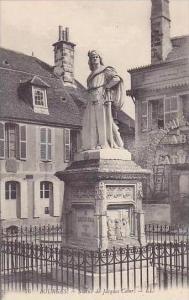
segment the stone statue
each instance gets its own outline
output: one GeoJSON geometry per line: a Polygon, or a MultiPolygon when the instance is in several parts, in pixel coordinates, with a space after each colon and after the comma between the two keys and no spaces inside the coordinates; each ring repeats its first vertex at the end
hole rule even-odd
{"type": "Polygon", "coordinates": [[[123,235],[121,225],[121,221],[118,219],[116,219],[115,222],[115,230],[116,240],[123,240],[123,235]]]}
{"type": "Polygon", "coordinates": [[[86,150],[106,148],[123,148],[123,142],[120,136],[119,130],[112,117],[112,105],[116,109],[120,110],[123,105],[123,82],[121,78],[117,73],[114,68],[110,67],[105,67],[99,54],[94,50],[88,52],[89,60],[89,65],[91,72],[87,80],[88,94],[88,102],[85,110],[83,119],[82,140],[82,150],[86,150]]]}
{"type": "Polygon", "coordinates": [[[115,240],[115,228],[114,224],[115,225],[113,220],[109,218],[108,217],[107,226],[107,230],[108,228],[107,235],[109,240],[115,240]]]}
{"type": "Polygon", "coordinates": [[[122,227],[123,237],[125,238],[130,236],[130,229],[129,220],[125,218],[123,218],[122,221],[122,227]]]}

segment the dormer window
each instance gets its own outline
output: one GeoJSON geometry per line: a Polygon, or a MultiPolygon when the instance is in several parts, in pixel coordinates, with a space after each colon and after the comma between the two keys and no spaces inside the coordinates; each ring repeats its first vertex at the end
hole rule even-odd
{"type": "Polygon", "coordinates": [[[50,86],[43,80],[39,77],[38,76],[34,76],[28,83],[30,83],[32,87],[32,92],[33,104],[34,112],[42,114],[49,114],[47,102],[47,90],[50,86]]]}
{"type": "Polygon", "coordinates": [[[46,91],[41,89],[37,88],[34,87],[34,105],[36,106],[47,107],[46,91]]]}
{"type": "Polygon", "coordinates": [[[34,112],[44,114],[49,114],[47,103],[47,100],[46,89],[44,88],[32,86],[33,103],[34,111],[34,112]]]}
{"type": "Polygon", "coordinates": [[[50,87],[43,79],[38,76],[35,75],[32,79],[25,81],[21,81],[19,86],[18,93],[19,97],[23,100],[29,102],[33,109],[35,113],[44,114],[49,114],[48,107],[48,102],[47,91],[50,87]]]}

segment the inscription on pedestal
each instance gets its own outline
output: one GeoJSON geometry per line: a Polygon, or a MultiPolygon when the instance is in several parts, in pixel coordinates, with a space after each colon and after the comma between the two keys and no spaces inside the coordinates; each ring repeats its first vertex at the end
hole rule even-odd
{"type": "Polygon", "coordinates": [[[85,238],[93,238],[95,234],[94,233],[95,220],[94,215],[94,209],[90,208],[79,208],[81,209],[76,209],[76,219],[77,237],[82,239],[85,238]]]}
{"type": "Polygon", "coordinates": [[[133,201],[135,200],[134,193],[134,186],[115,186],[111,185],[113,186],[107,186],[107,200],[110,201],[129,201],[127,202],[133,201]]]}
{"type": "Polygon", "coordinates": [[[93,187],[89,186],[85,186],[86,185],[82,186],[72,186],[71,190],[71,194],[72,200],[77,200],[82,199],[82,201],[88,201],[89,199],[93,199],[94,197],[95,192],[93,187]]]}

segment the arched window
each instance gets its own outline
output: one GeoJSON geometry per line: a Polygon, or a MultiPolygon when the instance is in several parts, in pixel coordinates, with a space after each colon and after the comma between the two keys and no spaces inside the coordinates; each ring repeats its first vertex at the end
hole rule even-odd
{"type": "Polygon", "coordinates": [[[40,198],[42,199],[46,199],[51,197],[52,193],[52,183],[48,181],[43,181],[41,182],[40,183],[40,198]]]}
{"type": "Polygon", "coordinates": [[[51,182],[47,181],[44,181],[40,182],[40,199],[42,200],[40,204],[41,210],[41,215],[47,215],[51,214],[52,210],[53,192],[53,184],[51,182]]]}
{"type": "Polygon", "coordinates": [[[9,181],[5,183],[5,199],[8,200],[14,200],[18,199],[19,195],[19,183],[15,181],[9,181]]]}

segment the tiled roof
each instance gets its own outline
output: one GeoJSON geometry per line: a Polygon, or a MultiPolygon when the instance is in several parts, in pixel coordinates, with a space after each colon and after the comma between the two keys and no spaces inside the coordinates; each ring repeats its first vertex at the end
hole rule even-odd
{"type": "Polygon", "coordinates": [[[173,46],[172,50],[168,55],[166,61],[170,61],[182,58],[189,58],[189,36],[182,36],[180,37],[176,37],[171,39],[172,41],[172,46],[173,46]]]}
{"type": "Polygon", "coordinates": [[[35,75],[32,79],[33,80],[28,81],[33,85],[41,87],[48,88],[51,87],[44,81],[39,77],[35,75]]]}
{"type": "MultiPolygon", "coordinates": [[[[75,87],[71,86],[65,86],[62,80],[54,75],[53,71],[53,67],[34,57],[30,56],[10,50],[0,48],[0,119],[15,120],[26,122],[45,124],[56,126],[62,126],[81,127],[82,116],[87,102],[87,90],[77,81],[75,81],[75,87]],[[22,94],[20,91],[22,86],[29,83],[35,84],[39,86],[42,85],[47,87],[47,98],[49,115],[34,112],[32,105],[31,94],[22,94]]],[[[118,120],[130,127],[130,125],[134,126],[131,120],[135,122],[125,113],[121,111],[118,115],[118,120]]]]}
{"type": "Polygon", "coordinates": [[[155,68],[159,66],[163,65],[179,59],[188,58],[189,60],[189,35],[185,36],[175,37],[171,39],[173,48],[172,49],[168,55],[165,61],[160,61],[159,63],[151,64],[139,67],[135,67],[128,70],[128,72],[136,71],[139,70],[155,68]]]}
{"type": "Polygon", "coordinates": [[[126,124],[128,128],[129,129],[130,129],[132,133],[132,131],[135,127],[135,123],[134,119],[133,119],[129,116],[123,111],[118,111],[117,117],[120,123],[121,122],[122,124],[126,124]]]}
{"type": "Polygon", "coordinates": [[[26,55],[2,48],[0,48],[0,118],[15,119],[27,122],[35,122],[53,124],[59,126],[81,126],[81,113],[79,107],[71,93],[72,91],[79,98],[83,99],[87,96],[84,87],[76,82],[76,88],[74,88],[63,86],[62,80],[56,77],[53,73],[53,68],[47,64],[34,57],[26,55]],[[34,76],[37,76],[37,81],[41,80],[50,87],[47,90],[47,96],[49,115],[35,113],[32,106],[32,101],[29,100],[30,95],[28,95],[21,97],[19,93],[19,89],[22,83],[25,83],[33,80],[34,76]]]}

